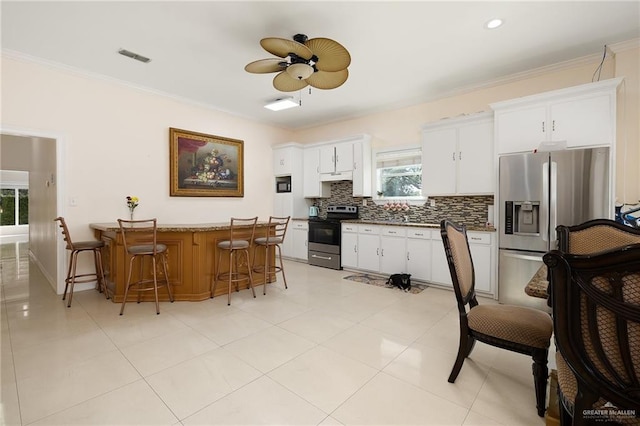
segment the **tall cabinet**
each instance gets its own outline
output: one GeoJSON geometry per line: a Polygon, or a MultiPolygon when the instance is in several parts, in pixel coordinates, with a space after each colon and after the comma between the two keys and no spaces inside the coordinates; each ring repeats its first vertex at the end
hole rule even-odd
{"type": "MultiPolygon", "coordinates": [[[[273,180],[274,202],[273,215],[281,217],[290,216],[293,218],[306,218],[308,215],[308,204],[303,195],[303,150],[302,145],[295,143],[288,143],[273,147],[273,165],[274,173],[273,180]],[[278,192],[276,182],[283,177],[290,179],[290,192],[278,192]]],[[[294,246],[293,241],[286,241],[282,248],[284,256],[293,257],[294,246]]],[[[286,240],[290,238],[292,233],[288,231],[286,240]]]]}

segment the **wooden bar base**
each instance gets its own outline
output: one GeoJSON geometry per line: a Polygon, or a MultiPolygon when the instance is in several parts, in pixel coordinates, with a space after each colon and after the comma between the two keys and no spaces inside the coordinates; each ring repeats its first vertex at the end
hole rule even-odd
{"type": "MultiPolygon", "coordinates": [[[[175,300],[184,301],[202,301],[211,297],[211,281],[216,271],[216,267],[220,266],[222,272],[228,271],[228,257],[223,254],[222,265],[216,265],[218,257],[217,242],[229,239],[229,224],[217,224],[184,225],[158,225],[157,242],[167,245],[168,251],[169,279],[175,300]]],[[[105,242],[103,253],[104,270],[108,288],[112,296],[111,300],[116,303],[122,303],[129,265],[129,258],[126,254],[117,222],[104,224],[90,224],[97,239],[105,242]]],[[[251,251],[253,265],[263,265],[265,260],[264,250],[254,251],[252,246],[251,251]]],[[[227,294],[228,283],[220,280],[216,288],[216,296],[227,294]]],[[[266,223],[258,223],[255,236],[266,236],[269,229],[266,223]]],[[[254,288],[263,284],[263,274],[254,274],[254,288]]],[[[167,289],[161,289],[159,293],[160,300],[169,301],[167,289]]],[[[153,294],[143,294],[141,301],[153,301],[153,294]]],[[[145,266],[144,276],[150,276],[150,261],[145,266]]],[[[128,301],[137,301],[137,295],[129,295],[128,301]]],[[[248,288],[248,284],[240,285],[240,289],[248,288]]],[[[134,270],[134,280],[139,272],[134,270]]],[[[162,278],[161,268],[157,271],[162,278]]]]}

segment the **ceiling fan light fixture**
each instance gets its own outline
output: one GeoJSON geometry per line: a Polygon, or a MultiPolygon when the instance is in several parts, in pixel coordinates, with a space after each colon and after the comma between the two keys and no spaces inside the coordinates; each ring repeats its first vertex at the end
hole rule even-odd
{"type": "Polygon", "coordinates": [[[296,63],[289,65],[286,70],[289,75],[293,78],[298,80],[302,80],[306,79],[311,76],[314,72],[313,67],[307,64],[301,63],[296,63]]]}
{"type": "Polygon", "coordinates": [[[293,97],[287,97],[283,98],[279,98],[265,105],[264,107],[273,111],[278,111],[295,107],[299,107],[299,103],[294,100],[293,97]]]}

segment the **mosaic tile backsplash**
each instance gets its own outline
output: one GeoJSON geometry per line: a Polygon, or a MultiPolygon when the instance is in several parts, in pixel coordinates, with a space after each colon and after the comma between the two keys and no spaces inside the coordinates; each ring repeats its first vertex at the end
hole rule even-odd
{"type": "Polygon", "coordinates": [[[384,205],[377,205],[367,196],[367,206],[363,206],[363,197],[352,197],[353,190],[351,181],[331,182],[331,198],[314,199],[314,205],[319,207],[321,217],[326,217],[326,206],[331,205],[355,205],[359,207],[360,218],[367,220],[402,220],[408,215],[408,222],[419,223],[438,223],[443,219],[449,219],[468,226],[484,226],[487,220],[487,207],[494,204],[494,196],[454,196],[430,197],[429,200],[435,200],[435,207],[430,207],[429,202],[425,205],[417,206],[412,205],[408,211],[400,211],[396,212],[384,209],[384,205]]]}

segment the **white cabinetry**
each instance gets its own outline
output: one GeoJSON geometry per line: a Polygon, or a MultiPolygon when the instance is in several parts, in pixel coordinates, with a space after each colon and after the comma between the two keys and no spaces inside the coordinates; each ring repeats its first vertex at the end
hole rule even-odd
{"type": "Polygon", "coordinates": [[[490,233],[475,232],[469,231],[467,235],[475,272],[475,289],[479,292],[493,293],[494,283],[493,264],[493,235],[490,233]]]}
{"type": "Polygon", "coordinates": [[[342,223],[341,246],[341,263],[343,268],[351,268],[358,269],[358,225],[354,224],[350,224],[342,223]]]}
{"type": "Polygon", "coordinates": [[[324,198],[330,196],[330,182],[344,180],[353,181],[353,196],[360,197],[370,197],[372,192],[371,145],[371,137],[367,135],[359,135],[353,137],[336,141],[319,143],[305,147],[304,158],[304,196],[308,198],[324,198]]]}
{"type": "Polygon", "coordinates": [[[422,157],[423,161],[423,192],[424,196],[463,194],[493,194],[495,190],[495,179],[493,137],[493,118],[491,113],[480,113],[457,119],[452,119],[426,125],[423,129],[422,157]]]}
{"type": "Polygon", "coordinates": [[[406,272],[412,275],[413,280],[431,281],[431,252],[432,248],[431,237],[431,230],[422,228],[407,228],[406,251],[406,272]]]}
{"type": "MultiPolygon", "coordinates": [[[[341,259],[343,268],[355,269],[387,275],[404,272],[411,274],[413,279],[452,288],[452,281],[439,229],[411,226],[370,225],[342,223],[342,232],[341,259]]],[[[495,242],[493,233],[470,231],[467,234],[474,264],[476,279],[476,291],[493,296],[495,291],[494,256],[495,242]]]]}
{"type": "Polygon", "coordinates": [[[278,147],[273,149],[274,175],[277,176],[284,176],[291,175],[294,168],[293,163],[295,155],[294,150],[289,147],[278,147]]]}
{"type": "Polygon", "coordinates": [[[320,176],[320,147],[309,147],[304,149],[303,160],[303,194],[305,198],[325,198],[330,196],[330,185],[321,181],[320,176]]]}
{"type": "Polygon", "coordinates": [[[322,146],[320,150],[320,173],[348,172],[353,170],[353,146],[351,142],[343,142],[330,145],[322,146]]]}
{"type": "Polygon", "coordinates": [[[291,192],[281,193],[275,192],[275,177],[273,181],[274,195],[274,202],[273,215],[282,217],[286,216],[299,217],[306,217],[308,214],[308,205],[303,195],[303,150],[301,145],[293,143],[280,145],[273,148],[273,156],[274,176],[290,176],[291,180],[291,192]]]}
{"type": "Polygon", "coordinates": [[[380,231],[380,255],[379,272],[386,274],[402,273],[406,271],[406,227],[383,226],[380,231]]]}
{"type": "Polygon", "coordinates": [[[294,259],[308,261],[308,221],[304,220],[294,220],[290,222],[285,239],[285,243],[289,243],[290,252],[286,256],[294,259]]]}
{"type": "Polygon", "coordinates": [[[431,262],[431,282],[450,287],[452,287],[452,281],[440,232],[439,230],[431,230],[432,241],[431,262]]]}
{"type": "Polygon", "coordinates": [[[609,146],[615,144],[616,98],[616,90],[622,79],[616,78],[491,104],[495,112],[495,129],[498,154],[503,154],[532,151],[540,148],[541,144],[553,146],[558,145],[570,148],[592,146],[609,146]]]}
{"type": "Polygon", "coordinates": [[[358,269],[377,272],[379,271],[380,263],[380,230],[378,226],[368,225],[358,225],[358,269]]]}

